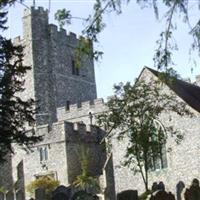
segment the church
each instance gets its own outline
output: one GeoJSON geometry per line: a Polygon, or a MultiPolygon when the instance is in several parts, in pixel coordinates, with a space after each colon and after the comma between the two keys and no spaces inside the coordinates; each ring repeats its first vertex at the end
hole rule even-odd
{"type": "MultiPolygon", "coordinates": [[[[40,143],[35,144],[31,152],[28,153],[16,146],[14,155],[9,157],[7,162],[0,166],[0,187],[5,188],[5,193],[0,195],[0,199],[9,200],[27,200],[31,198],[26,190],[26,186],[32,181],[41,176],[48,176],[60,181],[60,184],[67,186],[73,183],[74,179],[81,173],[80,155],[83,147],[87,147],[89,154],[89,171],[92,176],[97,177],[101,188],[99,196],[102,200],[115,200],[118,193],[127,190],[137,190],[140,195],[144,190],[144,185],[140,174],[134,174],[130,169],[123,167],[119,167],[123,158],[126,147],[124,143],[113,139],[113,148],[111,154],[106,147],[106,141],[102,142],[106,132],[95,125],[95,116],[107,110],[106,104],[104,103],[103,99],[97,98],[94,65],[92,58],[88,58],[83,60],[80,68],[76,68],[74,51],[80,39],[73,33],[68,33],[63,29],[59,30],[55,24],[49,24],[48,17],[48,11],[41,7],[37,8],[32,8],[24,10],[23,23],[23,37],[18,37],[13,40],[14,44],[22,44],[25,48],[24,64],[33,68],[27,72],[25,80],[25,90],[21,96],[26,99],[34,98],[37,102],[38,111],[36,115],[36,133],[44,138],[40,143]]],[[[184,136],[184,139],[180,145],[176,145],[174,141],[169,138],[166,145],[174,150],[166,153],[166,158],[165,165],[157,164],[155,169],[150,172],[149,177],[150,185],[156,181],[164,181],[166,189],[176,193],[176,187],[180,181],[184,182],[186,186],[191,183],[193,178],[200,179],[200,114],[200,95],[199,78],[197,77],[196,84],[189,83],[178,79],[172,87],[165,84],[163,88],[174,92],[179,100],[186,102],[188,106],[194,114],[193,118],[187,117],[181,117],[175,114],[169,113],[165,113],[161,118],[162,123],[172,125],[179,129],[184,136]]],[[[158,72],[149,68],[145,67],[142,71],[139,78],[144,79],[154,78],[159,79],[158,72]]]]}

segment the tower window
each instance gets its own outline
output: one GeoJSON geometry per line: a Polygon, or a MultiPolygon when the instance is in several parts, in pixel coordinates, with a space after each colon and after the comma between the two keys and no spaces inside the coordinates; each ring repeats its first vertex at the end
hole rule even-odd
{"type": "Polygon", "coordinates": [[[17,178],[20,179],[23,177],[23,161],[19,161],[21,162],[17,165],[17,178]]]}
{"type": "Polygon", "coordinates": [[[72,68],[72,74],[75,75],[79,76],[80,72],[79,74],[79,69],[76,65],[75,62],[76,61],[72,59],[72,66],[71,64],[72,68]]]}
{"type": "Polygon", "coordinates": [[[42,147],[39,149],[40,157],[40,162],[47,161],[48,159],[48,151],[47,147],[42,147]]]}
{"type": "Polygon", "coordinates": [[[66,107],[65,108],[67,111],[70,110],[70,101],[66,101],[66,107]]]}

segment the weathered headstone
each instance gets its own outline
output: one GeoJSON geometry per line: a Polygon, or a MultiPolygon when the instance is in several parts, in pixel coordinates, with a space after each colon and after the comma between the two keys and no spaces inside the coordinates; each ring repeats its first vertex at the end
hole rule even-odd
{"type": "Polygon", "coordinates": [[[137,190],[128,190],[124,191],[120,193],[117,194],[117,200],[138,200],[138,194],[137,190]]]}
{"type": "Polygon", "coordinates": [[[35,190],[35,199],[38,200],[45,200],[45,190],[41,188],[39,188],[35,190]]]}
{"type": "Polygon", "coordinates": [[[69,200],[71,195],[71,187],[67,187],[60,185],[62,186],[57,187],[56,190],[53,191],[52,196],[52,200],[69,200]]]}
{"type": "Polygon", "coordinates": [[[177,197],[177,200],[182,200],[182,193],[185,186],[184,182],[183,181],[179,181],[176,186],[176,191],[177,195],[176,193],[177,197]]]}
{"type": "Polygon", "coordinates": [[[88,193],[85,191],[79,191],[77,192],[73,195],[72,200],[99,200],[99,197],[96,195],[90,194],[92,193],[88,193]]]}
{"type": "Polygon", "coordinates": [[[194,180],[193,178],[192,184],[189,189],[187,188],[184,195],[186,200],[200,200],[200,191],[199,180],[195,178],[194,180]]]}

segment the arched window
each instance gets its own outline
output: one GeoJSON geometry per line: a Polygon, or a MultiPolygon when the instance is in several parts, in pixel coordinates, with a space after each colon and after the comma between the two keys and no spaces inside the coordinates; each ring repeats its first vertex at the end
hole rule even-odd
{"type": "Polygon", "coordinates": [[[43,147],[40,147],[39,151],[40,157],[40,162],[43,162],[48,160],[48,150],[47,146],[43,147]]]}
{"type": "Polygon", "coordinates": [[[162,168],[167,168],[167,159],[166,142],[165,144],[166,136],[166,131],[162,123],[158,120],[154,120],[155,132],[154,136],[153,136],[152,140],[157,141],[156,149],[156,153],[155,154],[153,150],[152,157],[150,159],[150,170],[154,171],[155,170],[164,169],[162,168]]]}
{"type": "Polygon", "coordinates": [[[75,75],[79,76],[79,73],[80,75],[79,69],[76,65],[76,63],[74,59],[72,59],[71,62],[72,74],[75,75]]]}

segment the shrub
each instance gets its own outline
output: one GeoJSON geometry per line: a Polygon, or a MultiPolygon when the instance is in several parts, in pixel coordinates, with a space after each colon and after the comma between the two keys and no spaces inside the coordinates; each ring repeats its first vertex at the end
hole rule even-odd
{"type": "Polygon", "coordinates": [[[2,186],[0,186],[0,193],[6,193],[6,191],[4,187],[2,186]]]}
{"type": "Polygon", "coordinates": [[[147,190],[149,191],[147,191],[143,193],[139,196],[139,200],[146,200],[149,194],[150,196],[151,192],[152,191],[147,190]]]}
{"type": "Polygon", "coordinates": [[[27,187],[27,191],[32,195],[33,195],[36,189],[41,188],[39,189],[44,189],[46,195],[49,196],[51,193],[52,192],[59,186],[60,182],[56,180],[55,180],[52,178],[47,176],[43,176],[31,182],[27,187]]]}

